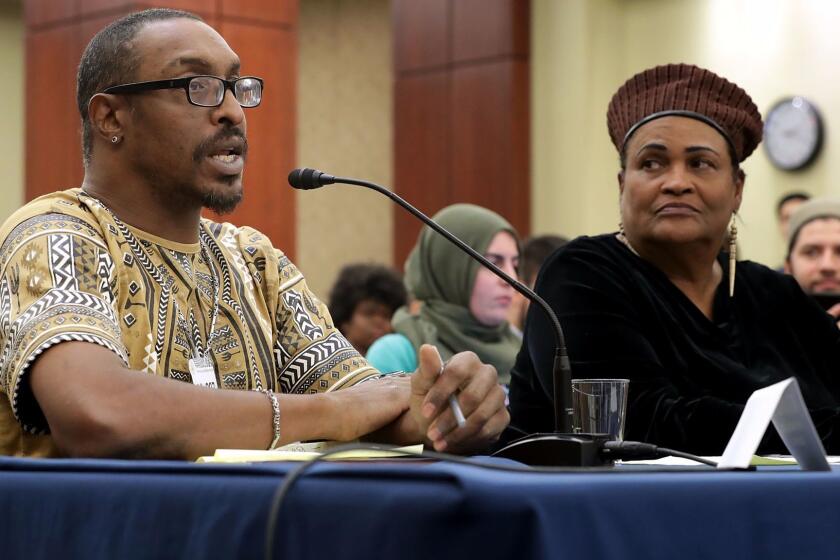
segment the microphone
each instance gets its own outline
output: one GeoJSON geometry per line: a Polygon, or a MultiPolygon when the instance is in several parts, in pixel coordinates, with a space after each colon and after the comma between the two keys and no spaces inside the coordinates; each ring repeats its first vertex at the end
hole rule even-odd
{"type": "Polygon", "coordinates": [[[332,184],[336,182],[336,178],[314,169],[308,168],[299,168],[289,172],[288,181],[293,188],[301,190],[310,190],[319,188],[328,184],[332,184]]]}
{"type": "Polygon", "coordinates": [[[311,190],[330,184],[338,183],[365,187],[385,195],[496,275],[537,306],[549,317],[555,336],[555,354],[553,366],[553,381],[555,432],[532,434],[515,440],[492,455],[513,459],[529,465],[558,466],[595,466],[612,464],[613,460],[609,455],[601,452],[609,438],[608,434],[572,434],[572,424],[571,369],[561,325],[552,308],[538,295],[525,285],[509,276],[479,253],[395,193],[377,184],[363,180],[333,176],[311,168],[299,168],[289,172],[288,181],[294,189],[311,190]]]}

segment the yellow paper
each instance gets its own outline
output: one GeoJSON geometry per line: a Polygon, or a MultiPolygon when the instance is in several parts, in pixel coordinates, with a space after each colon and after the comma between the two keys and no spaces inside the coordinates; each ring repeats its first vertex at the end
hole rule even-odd
{"type": "MultiPolygon", "coordinates": [[[[217,449],[213,456],[200,457],[196,462],[203,463],[241,463],[275,461],[309,461],[321,456],[322,452],[345,443],[327,442],[317,442],[315,443],[301,443],[291,444],[271,451],[259,450],[217,449]]],[[[345,451],[328,456],[325,460],[360,461],[403,457],[407,454],[417,455],[423,451],[423,444],[401,447],[390,450],[362,449],[345,451]]]]}

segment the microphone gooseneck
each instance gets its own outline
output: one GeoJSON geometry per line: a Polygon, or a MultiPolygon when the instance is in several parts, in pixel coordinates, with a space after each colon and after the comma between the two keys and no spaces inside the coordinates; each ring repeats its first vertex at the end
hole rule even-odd
{"type": "Polygon", "coordinates": [[[584,466],[610,464],[612,459],[602,454],[603,444],[610,438],[605,434],[572,434],[572,418],[571,369],[561,325],[553,309],[537,294],[517,280],[512,278],[483,256],[394,192],[374,183],[362,180],[329,175],[311,168],[300,168],[292,171],[288,176],[289,183],[293,188],[305,190],[315,189],[328,184],[336,183],[360,186],[374,190],[388,197],[514,288],[518,292],[535,304],[549,317],[555,336],[555,353],[553,369],[555,433],[534,434],[514,441],[499,451],[495,455],[508,457],[528,464],[547,465],[579,465],[584,466]]]}

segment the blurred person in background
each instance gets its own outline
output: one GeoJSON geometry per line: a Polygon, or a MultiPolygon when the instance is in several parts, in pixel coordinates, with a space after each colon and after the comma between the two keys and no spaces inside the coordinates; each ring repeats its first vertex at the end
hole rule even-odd
{"type": "Polygon", "coordinates": [[[840,319],[840,198],[821,197],[812,199],[800,206],[791,216],[788,241],[788,251],[783,271],[793,276],[805,292],[818,301],[828,313],[836,319],[840,319]]]}
{"type": "MultiPolygon", "coordinates": [[[[547,234],[528,238],[522,245],[522,252],[520,260],[520,281],[530,288],[534,287],[538,274],[543,263],[553,252],[568,242],[567,238],[556,235],[547,234]]],[[[514,332],[521,337],[530,301],[518,292],[514,292],[514,299],[508,314],[508,320],[514,332]]]]}
{"type": "MultiPolygon", "coordinates": [[[[405,307],[399,309],[392,319],[395,334],[387,335],[373,344],[367,354],[368,362],[381,371],[414,371],[417,360],[417,349],[424,343],[435,345],[445,360],[460,351],[473,351],[481,360],[496,367],[500,383],[506,384],[521,340],[510,330],[507,317],[515,292],[513,288],[430,228],[424,227],[406,263],[405,281],[408,289],[420,304],[418,313],[413,314],[405,307]]],[[[519,261],[519,244],[517,232],[505,219],[490,210],[470,204],[456,204],[439,211],[433,219],[515,279],[519,261]]]]}
{"type": "Polygon", "coordinates": [[[391,319],[395,311],[408,303],[408,295],[400,275],[393,269],[383,265],[363,263],[345,265],[340,271],[330,292],[328,306],[335,325],[350,343],[363,355],[367,352],[371,344],[380,337],[392,332],[391,319]]]}
{"type": "Polygon", "coordinates": [[[782,196],[777,203],[776,210],[777,222],[782,239],[789,240],[789,226],[790,218],[801,205],[809,200],[811,196],[804,192],[795,191],[797,192],[790,192],[782,196]]]}

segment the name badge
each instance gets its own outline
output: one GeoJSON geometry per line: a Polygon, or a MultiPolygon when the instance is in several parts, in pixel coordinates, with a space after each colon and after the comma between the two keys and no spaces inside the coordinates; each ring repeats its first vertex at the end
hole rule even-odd
{"type": "Polygon", "coordinates": [[[214,388],[218,388],[214,365],[210,356],[193,357],[188,361],[188,365],[193,384],[196,385],[214,388]]]}

